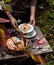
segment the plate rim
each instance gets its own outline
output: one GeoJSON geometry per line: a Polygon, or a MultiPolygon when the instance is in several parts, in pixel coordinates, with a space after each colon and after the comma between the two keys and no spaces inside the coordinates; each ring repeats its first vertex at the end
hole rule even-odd
{"type": "MultiPolygon", "coordinates": [[[[34,27],[31,24],[28,24],[29,25],[32,27],[32,30],[24,32],[24,31],[20,30],[20,28],[22,25],[25,24],[25,23],[21,24],[18,26],[20,31],[23,33],[29,33],[32,32],[34,30],[34,27]]],[[[27,23],[26,23],[27,24],[27,23]]]]}

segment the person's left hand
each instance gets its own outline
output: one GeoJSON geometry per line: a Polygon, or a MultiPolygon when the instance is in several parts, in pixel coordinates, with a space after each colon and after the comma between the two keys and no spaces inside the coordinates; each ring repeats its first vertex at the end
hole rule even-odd
{"type": "Polygon", "coordinates": [[[11,21],[9,20],[4,18],[0,18],[0,23],[7,23],[11,21]]]}
{"type": "Polygon", "coordinates": [[[30,16],[30,22],[29,23],[34,26],[35,26],[35,17],[34,16],[30,16]]]}

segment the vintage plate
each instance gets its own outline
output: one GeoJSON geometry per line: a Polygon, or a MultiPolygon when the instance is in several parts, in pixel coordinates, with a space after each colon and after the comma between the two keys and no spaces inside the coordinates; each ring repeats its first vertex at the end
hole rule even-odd
{"type": "MultiPolygon", "coordinates": [[[[7,46],[9,50],[16,51],[20,51],[24,49],[25,48],[23,39],[20,40],[20,39],[14,36],[15,37],[11,37],[7,39],[7,41],[6,46],[7,46]]],[[[26,44],[27,46],[27,41],[26,44]]]]}
{"type": "Polygon", "coordinates": [[[26,38],[32,38],[36,36],[36,31],[34,30],[30,35],[29,33],[26,35],[23,36],[26,38]]]}
{"type": "Polygon", "coordinates": [[[19,30],[23,33],[29,33],[33,31],[34,29],[34,28],[31,24],[24,23],[20,25],[19,26],[19,30]],[[24,24],[28,25],[29,27],[30,25],[30,29],[26,31],[24,28],[22,31],[21,27],[25,25],[24,24]]]}

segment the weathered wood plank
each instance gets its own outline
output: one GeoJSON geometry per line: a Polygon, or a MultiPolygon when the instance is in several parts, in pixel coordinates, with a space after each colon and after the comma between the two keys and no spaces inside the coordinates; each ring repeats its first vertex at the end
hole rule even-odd
{"type": "MultiPolygon", "coordinates": [[[[35,49],[31,48],[30,51],[34,54],[42,54],[46,53],[53,52],[53,51],[48,42],[46,39],[47,38],[42,37],[44,38],[40,39],[45,41],[45,42],[43,46],[41,47],[42,48],[37,50],[35,47],[35,49]],[[46,51],[45,52],[45,50],[46,50],[46,51]]],[[[40,29],[38,29],[40,28],[36,26],[35,29],[37,33],[36,37],[40,37],[39,38],[43,36],[43,35],[40,29]]],[[[32,43],[35,44],[37,42],[32,43]]]]}
{"type": "MultiPolygon", "coordinates": [[[[48,42],[45,38],[41,38],[45,41],[45,45],[43,46],[42,47],[42,48],[38,50],[34,49],[33,48],[29,49],[32,53],[37,55],[40,54],[46,53],[53,52],[53,51],[48,42]],[[43,51],[44,48],[47,49],[45,48],[50,48],[46,51],[43,51]]],[[[6,53],[7,54],[3,57],[1,56],[1,52],[0,54],[0,60],[3,60],[16,58],[20,58],[23,57],[21,58],[28,56],[28,54],[15,55],[10,55],[6,53]]],[[[43,35],[39,28],[39,27],[36,26],[35,29],[37,33],[36,37],[41,37],[43,35]]],[[[33,45],[35,43],[34,41],[33,45]]]]}

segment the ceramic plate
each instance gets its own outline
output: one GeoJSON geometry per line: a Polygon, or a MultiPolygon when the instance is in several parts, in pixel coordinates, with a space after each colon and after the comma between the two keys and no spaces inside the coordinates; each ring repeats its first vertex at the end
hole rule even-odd
{"type": "Polygon", "coordinates": [[[36,36],[36,31],[34,30],[32,34],[31,32],[31,35],[27,34],[29,35],[24,35],[25,38],[32,38],[36,36]]]}
{"type": "Polygon", "coordinates": [[[22,33],[29,33],[32,32],[34,30],[34,27],[31,24],[23,23],[23,24],[19,25],[19,28],[22,33]],[[21,29],[22,25],[24,27],[27,26],[28,29],[28,26],[29,26],[29,29],[27,30],[26,29],[21,29]],[[27,25],[29,25],[27,26],[27,25]],[[25,26],[24,26],[25,25],[25,26]]]}
{"type": "MultiPolygon", "coordinates": [[[[23,49],[24,47],[25,49],[24,44],[24,43],[23,39],[20,40],[19,38],[15,37],[10,37],[12,38],[8,38],[7,41],[7,45],[8,49],[15,51],[13,50],[18,51],[19,51],[23,49]]],[[[27,42],[26,43],[27,45],[27,42]]]]}

